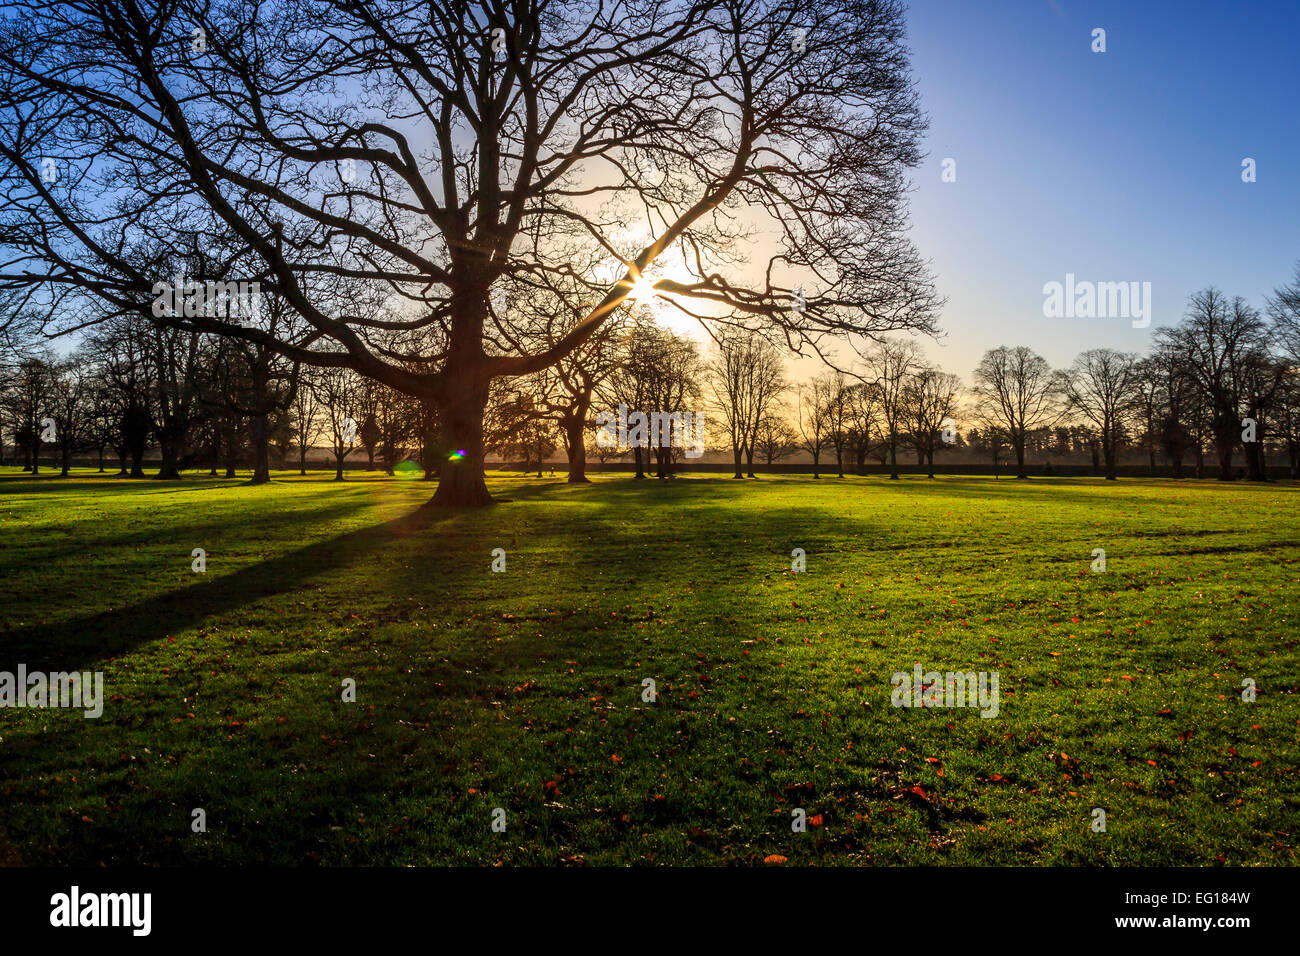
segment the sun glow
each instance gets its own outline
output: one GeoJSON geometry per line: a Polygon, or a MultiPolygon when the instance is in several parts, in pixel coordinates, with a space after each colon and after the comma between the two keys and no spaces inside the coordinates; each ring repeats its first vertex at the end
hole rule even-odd
{"type": "Polygon", "coordinates": [[[642,274],[637,276],[633,282],[628,295],[629,300],[642,304],[650,304],[657,295],[653,282],[646,275],[642,274]]]}
{"type": "Polygon", "coordinates": [[[678,296],[655,289],[656,282],[667,280],[687,285],[696,281],[686,270],[662,269],[657,266],[648,274],[639,274],[632,281],[624,305],[638,312],[647,312],[657,324],[677,334],[703,341],[704,334],[697,320],[679,311],[673,304],[678,296]]]}

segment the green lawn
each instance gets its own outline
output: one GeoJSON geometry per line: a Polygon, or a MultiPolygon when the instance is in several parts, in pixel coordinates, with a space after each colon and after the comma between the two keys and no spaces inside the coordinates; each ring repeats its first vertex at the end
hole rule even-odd
{"type": "Polygon", "coordinates": [[[0,855],[31,863],[524,864],[759,864],[777,854],[792,864],[1295,864],[1300,802],[1297,683],[1300,541],[1297,486],[1134,480],[836,479],[604,479],[588,486],[493,475],[491,486],[511,501],[476,513],[442,514],[421,507],[433,488],[420,480],[281,476],[269,487],[198,477],[173,483],[23,476],[0,470],[0,669],[103,670],[106,708],[98,721],[69,710],[0,709],[0,855]],[[985,720],[976,709],[892,708],[890,676],[919,662],[927,670],[998,671],[1001,713],[985,720]],[[792,548],[807,551],[807,573],[789,574],[792,548]],[[207,574],[191,572],[191,549],[207,550],[207,574]],[[206,810],[208,832],[191,833],[191,809],[206,810]],[[1090,572],[1093,548],[1106,549],[1107,573],[1090,572]],[[790,830],[795,807],[814,822],[804,834],[790,830]],[[491,572],[493,548],[506,549],[506,572],[491,572]],[[357,681],[357,703],[340,700],[345,678],[357,681]],[[1106,833],[1090,830],[1095,807],[1107,811],[1106,833]],[[1256,681],[1258,700],[1242,702],[1242,679],[1256,681]],[[642,702],[644,678],[657,681],[658,700],[642,702]],[[506,810],[506,833],[490,827],[496,807],[506,810]]]}

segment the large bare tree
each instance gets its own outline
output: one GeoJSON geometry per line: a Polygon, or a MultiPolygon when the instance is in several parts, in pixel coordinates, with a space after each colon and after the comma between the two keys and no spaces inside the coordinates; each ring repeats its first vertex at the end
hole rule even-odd
{"type": "Polygon", "coordinates": [[[866,461],[873,448],[873,436],[878,430],[879,409],[875,389],[868,382],[858,382],[850,387],[848,398],[848,407],[846,417],[846,427],[855,458],[857,475],[865,474],[866,461]]]}
{"type": "Polygon", "coordinates": [[[1300,364],[1300,262],[1297,262],[1291,281],[1277,288],[1267,300],[1267,311],[1273,322],[1277,337],[1282,348],[1293,362],[1300,364]]]}
{"type": "Polygon", "coordinates": [[[808,452],[812,459],[814,479],[820,479],[820,459],[822,454],[831,443],[832,420],[831,405],[836,400],[838,391],[842,383],[834,371],[827,370],[817,375],[798,390],[798,427],[802,442],[802,449],[808,452]]]}
{"type": "Polygon", "coordinates": [[[161,319],[186,329],[242,338],[304,365],[347,368],[436,405],[449,447],[464,450],[443,468],[435,502],[471,506],[490,502],[482,471],[482,416],[491,380],[547,369],[586,341],[639,285],[650,281],[676,308],[718,322],[770,329],[794,346],[819,350],[824,340],[901,329],[934,330],[936,300],[927,269],[905,236],[904,172],[917,163],[923,126],[903,44],[904,10],[897,0],[517,0],[275,0],[211,4],[210,0],[9,0],[0,4],[0,248],[6,249],[0,283],[44,305],[61,331],[83,323],[90,297],[123,312],[148,312],[179,261],[191,262],[192,282],[256,281],[298,313],[308,331],[304,337],[278,335],[262,323],[180,310],[161,319]],[[519,350],[510,315],[492,304],[497,289],[515,297],[537,291],[562,294],[581,317],[554,343],[519,350]],[[601,251],[606,269],[577,270],[570,253],[576,244],[601,251]],[[385,309],[356,306],[359,286],[385,309]]]}
{"type": "MultiPolygon", "coordinates": [[[[619,355],[619,326],[610,321],[578,347],[549,368],[535,375],[537,404],[556,422],[563,437],[568,464],[567,481],[573,484],[589,483],[586,473],[587,460],[586,451],[590,413],[599,387],[614,374],[619,355]]],[[[563,325],[547,325],[548,334],[558,335],[564,333],[563,325]]]]}
{"type": "Polygon", "coordinates": [[[72,455],[91,445],[92,408],[90,402],[93,385],[93,380],[84,356],[74,355],[54,368],[50,384],[49,403],[50,420],[56,425],[55,444],[59,453],[60,477],[69,477],[72,455]]]}
{"type": "Polygon", "coordinates": [[[788,414],[786,409],[777,404],[761,418],[754,442],[755,451],[764,463],[769,466],[798,452],[800,447],[800,436],[788,419],[788,414]]]}
{"type": "Polygon", "coordinates": [[[977,397],[983,420],[996,427],[1004,434],[1016,457],[1018,479],[1028,478],[1025,462],[1026,443],[1030,432],[1053,425],[1061,416],[1061,380],[1042,356],[1023,346],[1012,348],[1004,346],[986,352],[974,373],[974,393],[977,397]]]}
{"type": "Polygon", "coordinates": [[[9,387],[1,394],[7,419],[11,422],[16,446],[22,447],[24,456],[24,471],[29,471],[34,475],[39,474],[39,457],[43,434],[48,434],[48,408],[52,400],[54,378],[57,373],[57,363],[52,353],[45,349],[30,353],[20,361],[9,387]]]}
{"type": "MultiPolygon", "coordinates": [[[[1279,367],[1271,360],[1270,327],[1262,314],[1238,295],[1231,298],[1213,286],[1190,295],[1183,320],[1176,327],[1158,329],[1157,341],[1175,357],[1185,375],[1194,383],[1209,410],[1209,426],[1214,436],[1221,480],[1234,480],[1232,461],[1235,448],[1242,444],[1243,418],[1255,418],[1262,434],[1263,416],[1282,380],[1279,367]]],[[[1251,477],[1264,480],[1260,440],[1245,448],[1251,477]]]]}
{"type": "Polygon", "coordinates": [[[861,378],[870,385],[883,420],[885,442],[888,450],[891,479],[898,480],[897,449],[905,427],[908,411],[908,383],[914,371],[920,367],[922,358],[915,341],[891,339],[877,343],[865,354],[866,366],[861,378]]]}
{"type": "MultiPolygon", "coordinates": [[[[1117,479],[1117,452],[1126,419],[1140,401],[1141,370],[1136,356],[1111,349],[1092,349],[1081,353],[1061,378],[1065,399],[1086,421],[1090,429],[1099,437],[1105,465],[1105,476],[1109,481],[1117,479]]],[[[1148,433],[1152,431],[1153,416],[1146,414],[1148,433]]],[[[1148,434],[1148,442],[1154,437],[1148,434]]]]}
{"type": "Polygon", "coordinates": [[[944,431],[953,425],[944,426],[955,412],[957,397],[961,389],[960,378],[923,362],[908,378],[905,385],[905,405],[910,440],[918,454],[918,465],[928,465],[927,473],[929,478],[934,478],[934,452],[944,441],[944,431]]]}
{"type": "Polygon", "coordinates": [[[733,453],[735,479],[743,478],[742,457],[746,460],[748,477],[754,477],[753,460],[761,422],[769,415],[786,387],[782,356],[772,344],[758,334],[750,332],[729,332],[718,337],[715,350],[707,370],[713,409],[718,413],[733,453]]]}

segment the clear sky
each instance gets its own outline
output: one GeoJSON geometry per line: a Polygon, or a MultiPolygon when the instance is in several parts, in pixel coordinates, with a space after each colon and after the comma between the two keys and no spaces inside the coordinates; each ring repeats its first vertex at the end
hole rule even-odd
{"type": "Polygon", "coordinates": [[[1000,345],[1027,345],[1062,367],[1081,350],[1100,346],[1144,352],[1156,327],[1177,322],[1190,293],[1212,283],[1261,307],[1267,294],[1290,277],[1300,253],[1300,7],[1295,0],[1241,3],[1045,0],[911,0],[908,43],[923,108],[930,116],[926,161],[915,173],[912,213],[914,240],[934,265],[940,291],[949,298],[942,322],[947,338],[926,350],[945,369],[968,379],[983,350],[1000,345]],[[1129,319],[1045,318],[1042,287],[1069,274],[1082,281],[1150,281],[1153,307],[1150,327],[1136,330],[1129,319]],[[1105,28],[1106,53],[1092,53],[1092,30],[1105,28]],[[957,182],[941,182],[943,159],[955,159],[957,182]],[[1256,182],[1242,182],[1242,159],[1256,160],[1256,182]]]}

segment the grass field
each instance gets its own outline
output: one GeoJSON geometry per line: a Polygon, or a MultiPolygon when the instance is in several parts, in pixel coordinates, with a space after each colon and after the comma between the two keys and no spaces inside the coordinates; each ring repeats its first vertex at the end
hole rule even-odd
{"type": "Polygon", "coordinates": [[[924,479],[598,480],[588,487],[494,475],[489,483],[508,503],[452,516],[421,507],[432,487],[418,480],[279,476],[270,487],[193,477],[177,482],[31,478],[0,471],[0,669],[103,670],[106,708],[98,721],[71,710],[0,709],[0,856],[29,863],[526,864],[759,864],[776,855],[797,864],[1296,864],[1300,797],[1297,626],[1300,621],[1300,488],[1162,481],[924,479]],[[999,672],[1001,711],[891,707],[892,673],[924,669],[999,672]],[[806,551],[807,573],[790,574],[793,548],[806,551]],[[206,549],[207,573],[191,572],[192,549],[206,549]],[[1091,573],[1093,548],[1106,549],[1107,572],[1091,573]],[[191,832],[192,809],[206,810],[207,833],[191,832]],[[793,809],[806,810],[808,832],[791,832],[793,809]],[[357,703],[341,701],[344,679],[357,681],[357,703]],[[506,571],[491,572],[493,548],[506,550],[506,571]],[[1092,832],[1093,808],[1106,810],[1106,832],[1092,832]],[[1244,678],[1257,682],[1257,701],[1241,700],[1244,678]],[[656,680],[657,700],[642,700],[643,679],[656,680]],[[491,829],[496,807],[506,810],[506,832],[491,829]]]}

